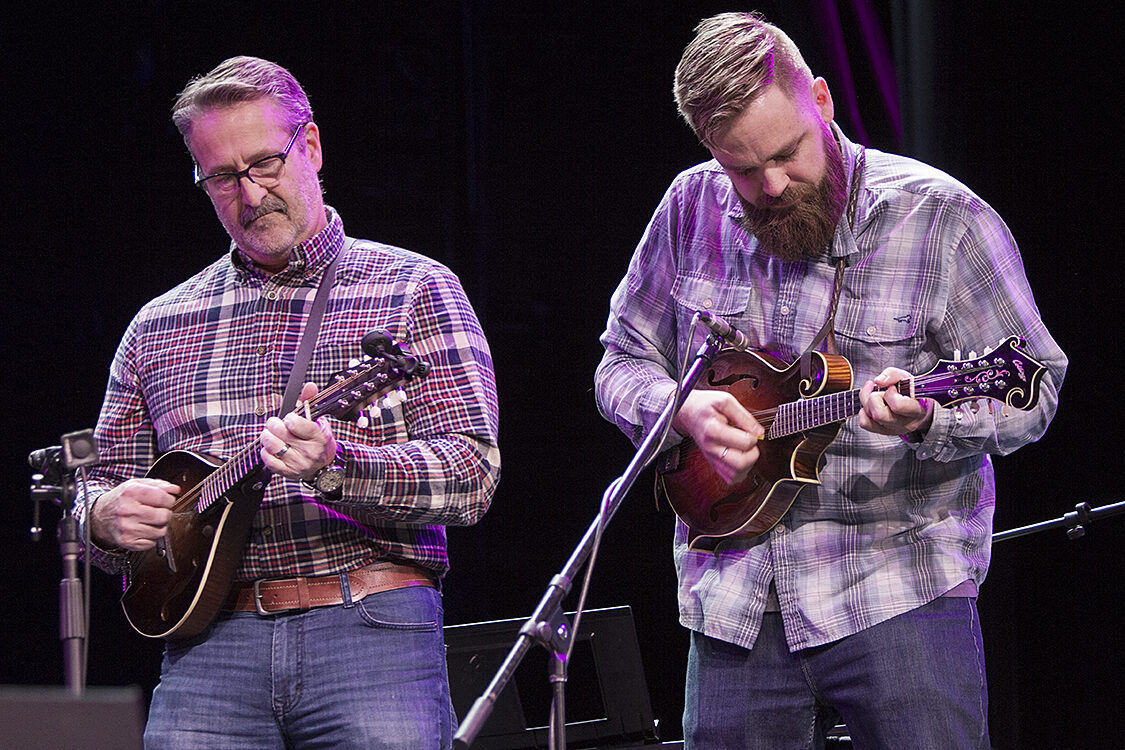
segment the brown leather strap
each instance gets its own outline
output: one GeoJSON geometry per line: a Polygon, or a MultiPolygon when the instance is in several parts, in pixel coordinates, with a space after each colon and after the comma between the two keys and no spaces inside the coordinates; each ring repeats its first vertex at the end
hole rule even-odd
{"type": "MultiPolygon", "coordinates": [[[[834,332],[834,322],[843,282],[843,272],[847,264],[846,256],[835,260],[836,267],[833,291],[826,320],[800,358],[802,379],[808,380],[811,376],[811,354],[823,340],[826,344],[826,351],[831,354],[837,354],[834,332]]],[[[865,146],[860,146],[853,171],[846,210],[848,225],[854,234],[860,182],[865,168],[866,156],[865,146]]]]}
{"type": "MultiPolygon", "coordinates": [[[[339,573],[324,576],[277,579],[261,579],[251,582],[236,582],[222,607],[227,610],[254,611],[266,615],[295,611],[303,611],[316,607],[344,604],[344,598],[339,573]]],[[[436,587],[436,575],[431,571],[415,565],[384,561],[347,573],[351,601],[357,601],[371,594],[412,586],[436,587]]]]}

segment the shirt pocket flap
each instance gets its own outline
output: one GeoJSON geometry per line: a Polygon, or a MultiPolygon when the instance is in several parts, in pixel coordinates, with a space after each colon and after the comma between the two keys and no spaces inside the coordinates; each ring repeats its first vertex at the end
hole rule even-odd
{"type": "Polygon", "coordinates": [[[714,279],[689,276],[678,276],[674,281],[671,291],[672,296],[678,304],[692,311],[708,311],[722,316],[742,315],[746,313],[751,297],[752,286],[719,281],[714,279]]]}
{"type": "Polygon", "coordinates": [[[908,305],[864,300],[841,301],[834,328],[837,334],[856,340],[869,343],[882,342],[900,342],[913,337],[917,331],[920,318],[908,305]]]}

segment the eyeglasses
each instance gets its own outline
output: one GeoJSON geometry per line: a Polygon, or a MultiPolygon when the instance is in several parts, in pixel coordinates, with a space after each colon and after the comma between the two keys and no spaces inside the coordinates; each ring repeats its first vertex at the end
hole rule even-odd
{"type": "Polygon", "coordinates": [[[195,185],[213,195],[231,195],[239,190],[242,178],[247,178],[253,183],[264,188],[274,187],[278,182],[287,157],[295,142],[300,131],[307,123],[298,125],[282,152],[265,157],[254,162],[240,172],[221,172],[201,177],[199,173],[199,164],[195,165],[193,174],[195,185]]]}

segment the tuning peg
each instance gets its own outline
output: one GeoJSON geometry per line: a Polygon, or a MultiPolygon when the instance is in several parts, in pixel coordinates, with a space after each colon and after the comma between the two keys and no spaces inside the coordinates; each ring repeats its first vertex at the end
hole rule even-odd
{"type": "Polygon", "coordinates": [[[391,391],[389,391],[382,397],[382,407],[386,409],[391,409],[407,401],[404,389],[401,386],[391,391]]]}

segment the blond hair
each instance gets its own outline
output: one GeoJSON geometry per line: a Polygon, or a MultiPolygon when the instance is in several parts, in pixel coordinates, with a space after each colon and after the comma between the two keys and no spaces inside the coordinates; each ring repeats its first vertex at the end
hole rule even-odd
{"type": "Polygon", "coordinates": [[[798,48],[782,30],[767,22],[759,13],[724,13],[703,20],[695,29],[695,37],[687,46],[675,71],[674,94],[679,112],[703,144],[709,144],[739,114],[771,84],[777,84],[792,99],[797,92],[811,90],[813,77],[798,48]]]}

